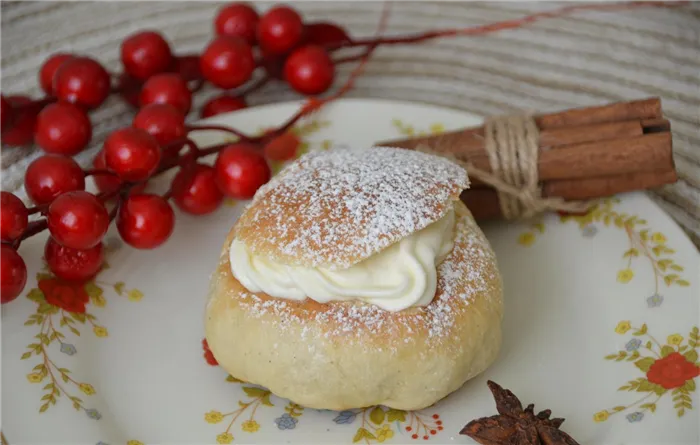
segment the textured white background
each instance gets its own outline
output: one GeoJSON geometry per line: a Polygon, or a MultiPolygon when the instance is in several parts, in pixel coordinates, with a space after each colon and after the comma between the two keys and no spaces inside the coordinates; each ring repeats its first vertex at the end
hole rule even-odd
{"type": "MultiPolygon", "coordinates": [[[[417,45],[379,49],[350,96],[401,99],[443,105],[486,115],[518,110],[554,111],[567,108],[654,96],[660,97],[673,129],[675,158],[680,181],[650,193],[683,227],[700,246],[700,3],[694,2],[682,9],[641,9],[610,13],[584,12],[571,17],[546,20],[523,28],[480,37],[460,37],[417,45]]],[[[212,20],[220,4],[205,2],[2,2],[2,94],[22,93],[39,94],[36,76],[43,59],[55,51],[70,51],[88,54],[104,62],[110,70],[119,71],[119,44],[124,36],[146,27],[161,30],[179,53],[200,51],[212,35],[212,20]]],[[[394,2],[387,34],[415,32],[431,28],[462,27],[509,19],[562,6],[553,2],[394,2]]],[[[378,2],[325,2],[292,2],[308,20],[333,20],[347,27],[354,36],[373,34],[382,4],[378,2]]],[[[133,114],[115,98],[90,115],[95,125],[92,147],[77,157],[79,161],[87,165],[109,130],[128,124],[133,114]]],[[[2,149],[2,189],[13,190],[20,187],[26,165],[40,153],[32,149],[2,149]]],[[[271,85],[250,98],[251,105],[299,98],[282,84],[271,85]]],[[[195,112],[213,92],[206,91],[195,99],[195,112]]],[[[341,67],[339,77],[344,78],[351,67],[341,67]]],[[[269,8],[270,2],[256,2],[261,10],[269,8]]]]}

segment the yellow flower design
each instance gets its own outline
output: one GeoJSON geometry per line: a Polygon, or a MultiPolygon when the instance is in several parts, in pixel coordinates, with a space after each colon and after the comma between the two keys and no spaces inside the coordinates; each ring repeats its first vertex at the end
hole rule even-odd
{"type": "Polygon", "coordinates": [[[206,412],[204,417],[206,422],[213,424],[220,423],[223,419],[223,415],[222,413],[218,411],[213,410],[208,412],[206,412]]]}
{"type": "Polygon", "coordinates": [[[38,373],[31,373],[26,375],[27,379],[30,383],[40,383],[43,379],[42,375],[38,373]]]}
{"type": "Polygon", "coordinates": [[[144,294],[140,291],[136,289],[133,289],[128,292],[127,297],[130,301],[136,302],[141,300],[143,298],[144,294]]]}
{"type": "Polygon", "coordinates": [[[101,326],[95,326],[93,329],[94,334],[98,337],[106,337],[108,336],[108,332],[107,329],[101,326]]]}
{"type": "Polygon", "coordinates": [[[683,337],[679,334],[668,335],[667,342],[668,344],[678,346],[683,341],[683,337]]]}
{"type": "Polygon", "coordinates": [[[657,232],[651,236],[651,239],[654,243],[659,244],[664,244],[667,240],[665,236],[661,233],[657,232]]]}
{"type": "Polygon", "coordinates": [[[144,443],[140,441],[136,440],[129,440],[127,443],[127,445],[144,445],[144,443]]]}
{"type": "Polygon", "coordinates": [[[394,430],[390,429],[389,425],[384,425],[376,431],[376,433],[377,441],[381,443],[385,441],[386,440],[391,439],[394,435],[394,430]]]}
{"type": "Polygon", "coordinates": [[[93,386],[89,384],[85,383],[80,383],[79,385],[79,389],[84,393],[87,395],[91,395],[95,394],[95,390],[93,386]]]}
{"type": "Polygon", "coordinates": [[[260,427],[260,425],[254,420],[250,420],[242,422],[241,427],[244,432],[246,432],[253,433],[258,431],[260,427]]]}
{"type": "Polygon", "coordinates": [[[526,232],[521,234],[518,238],[518,243],[524,246],[528,246],[532,245],[535,241],[536,238],[534,233],[530,232],[526,232]]]}
{"type": "Polygon", "coordinates": [[[593,418],[595,422],[602,422],[606,421],[609,417],[609,414],[607,410],[603,410],[594,414],[593,418]]]}
{"type": "Polygon", "coordinates": [[[430,126],[430,132],[433,134],[437,134],[441,133],[445,131],[445,126],[439,123],[435,123],[430,126]]]}
{"type": "Polygon", "coordinates": [[[216,439],[218,444],[231,444],[234,438],[232,434],[227,432],[217,435],[216,439]]]}
{"type": "Polygon", "coordinates": [[[617,325],[615,329],[615,332],[619,334],[624,334],[630,330],[631,329],[631,325],[629,321],[620,321],[617,325]]]}
{"type": "Polygon", "coordinates": [[[627,283],[631,281],[634,276],[634,272],[630,269],[629,268],[621,270],[620,270],[617,275],[617,281],[621,283],[627,283]]]}

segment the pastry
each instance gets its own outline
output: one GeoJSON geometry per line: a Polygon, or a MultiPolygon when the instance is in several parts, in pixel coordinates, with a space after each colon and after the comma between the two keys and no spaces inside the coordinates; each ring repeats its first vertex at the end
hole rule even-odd
{"type": "Polygon", "coordinates": [[[273,393],[308,408],[339,410],[379,405],[406,410],[421,409],[434,404],[486,369],[495,360],[501,344],[502,284],[493,251],[458,195],[469,185],[465,170],[446,158],[388,146],[362,149],[339,148],[307,154],[290,165],[259,190],[225,239],[218,266],[212,276],[205,317],[206,339],[218,363],[235,378],[269,388],[273,393]]]}

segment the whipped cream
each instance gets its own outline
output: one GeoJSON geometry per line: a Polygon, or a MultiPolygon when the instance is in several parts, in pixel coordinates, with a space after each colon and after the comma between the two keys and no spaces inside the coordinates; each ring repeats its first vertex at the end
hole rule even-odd
{"type": "Polygon", "coordinates": [[[388,311],[398,311],[414,306],[426,306],[433,300],[437,286],[437,267],[452,250],[454,242],[455,212],[451,208],[441,219],[414,233],[374,255],[346,269],[334,270],[321,267],[308,267],[285,265],[259,255],[252,254],[244,242],[234,239],[230,247],[230,260],[232,273],[245,288],[252,292],[263,292],[276,298],[299,300],[309,298],[321,303],[344,300],[360,300],[377,306],[388,311]]]}

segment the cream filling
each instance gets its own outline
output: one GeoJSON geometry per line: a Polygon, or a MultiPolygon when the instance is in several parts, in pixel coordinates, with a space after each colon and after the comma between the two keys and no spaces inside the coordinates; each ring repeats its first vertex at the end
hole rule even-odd
{"type": "Polygon", "coordinates": [[[451,209],[444,217],[376,254],[346,269],[336,270],[285,265],[262,256],[252,254],[244,243],[236,239],[232,242],[229,253],[232,273],[245,288],[252,292],[263,292],[271,296],[283,299],[301,300],[309,298],[320,303],[344,300],[359,300],[373,304],[385,310],[394,312],[415,306],[426,306],[433,300],[437,286],[437,267],[452,250],[454,242],[455,211],[451,209]]]}

